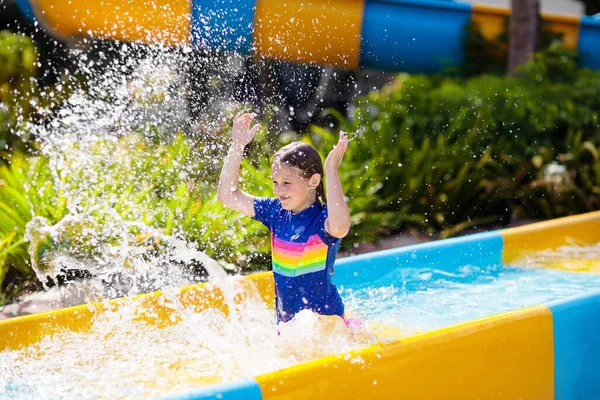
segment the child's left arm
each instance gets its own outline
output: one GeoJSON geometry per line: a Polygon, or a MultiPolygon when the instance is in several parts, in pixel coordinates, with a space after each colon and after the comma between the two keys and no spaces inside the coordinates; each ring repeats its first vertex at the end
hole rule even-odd
{"type": "Polygon", "coordinates": [[[348,138],[346,132],[340,131],[339,141],[326,159],[324,166],[326,177],[326,191],[328,216],[325,222],[325,229],[331,235],[337,238],[342,238],[348,233],[350,226],[350,215],[349,210],[344,198],[344,194],[339,175],[339,168],[344,154],[348,146],[348,138]]]}

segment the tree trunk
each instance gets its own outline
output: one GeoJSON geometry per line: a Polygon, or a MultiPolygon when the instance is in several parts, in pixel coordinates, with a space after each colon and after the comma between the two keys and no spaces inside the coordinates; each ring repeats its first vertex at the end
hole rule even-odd
{"type": "Polygon", "coordinates": [[[514,75],[516,68],[527,61],[529,55],[537,50],[540,24],[540,0],[511,0],[512,4],[512,11],[510,19],[509,56],[509,60],[508,71],[510,76],[514,75]]]}

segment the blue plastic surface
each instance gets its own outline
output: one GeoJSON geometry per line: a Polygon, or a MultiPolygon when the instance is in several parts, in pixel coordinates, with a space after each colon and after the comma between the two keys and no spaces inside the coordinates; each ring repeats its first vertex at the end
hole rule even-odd
{"type": "Polygon", "coordinates": [[[424,73],[442,71],[446,68],[459,66],[462,62],[464,53],[463,42],[467,26],[471,18],[471,4],[437,1],[395,0],[380,0],[372,1],[366,0],[361,41],[360,66],[367,68],[424,73]]]}
{"type": "Polygon", "coordinates": [[[554,342],[555,400],[590,399],[600,399],[600,291],[590,293],[561,300],[548,304],[553,316],[554,334],[554,342]]]}
{"type": "Polygon", "coordinates": [[[196,48],[226,51],[235,51],[244,54],[248,54],[251,48],[255,5],[255,0],[192,0],[191,27],[192,43],[196,48]]]}
{"type": "Polygon", "coordinates": [[[255,380],[251,379],[250,380],[238,381],[208,387],[193,391],[176,394],[161,398],[163,400],[237,400],[262,400],[262,394],[258,384],[255,380]]]}
{"type": "Polygon", "coordinates": [[[595,16],[586,16],[582,17],[580,28],[578,50],[581,56],[581,66],[598,70],[600,67],[600,13],[595,16]]]}
{"type": "Polygon", "coordinates": [[[452,271],[459,267],[467,265],[485,266],[502,264],[502,256],[503,240],[500,234],[496,232],[491,232],[431,242],[361,255],[337,260],[334,266],[335,272],[334,278],[335,284],[340,286],[349,285],[355,285],[357,280],[372,282],[381,278],[398,268],[407,267],[430,267],[447,271],[452,271]]]}
{"type": "Polygon", "coordinates": [[[30,2],[27,0],[16,0],[16,3],[20,10],[23,14],[29,21],[33,23],[35,20],[35,15],[31,6],[30,2]]]}

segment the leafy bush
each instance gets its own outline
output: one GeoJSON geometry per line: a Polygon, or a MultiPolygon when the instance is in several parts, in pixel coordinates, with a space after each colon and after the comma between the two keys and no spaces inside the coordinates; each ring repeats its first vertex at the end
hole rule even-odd
{"type": "Polygon", "coordinates": [[[54,111],[73,91],[75,87],[81,84],[79,80],[66,75],[61,76],[55,86],[42,86],[38,81],[38,53],[31,38],[8,31],[0,31],[0,96],[0,157],[6,159],[12,150],[28,150],[34,144],[29,129],[29,123],[41,121],[54,111]]]}
{"type": "MultiPolygon", "coordinates": [[[[171,144],[153,144],[133,135],[117,140],[101,140],[92,144],[87,161],[77,157],[64,156],[59,167],[50,164],[52,160],[42,156],[28,158],[17,152],[11,156],[9,165],[0,166],[0,259],[0,277],[4,278],[4,284],[0,281],[4,297],[0,299],[0,304],[9,301],[24,283],[34,278],[26,243],[23,239],[26,225],[34,215],[45,218],[49,226],[68,216],[91,210],[102,204],[115,210],[124,221],[137,221],[161,230],[165,235],[173,235],[197,244],[199,248],[215,258],[247,268],[265,267],[269,247],[268,236],[259,223],[243,219],[241,215],[226,209],[216,199],[217,168],[208,166],[214,158],[197,156],[211,150],[210,145],[178,135],[171,144]],[[120,156],[107,158],[108,154],[120,156]]],[[[247,190],[260,194],[270,187],[270,181],[264,171],[245,161],[244,166],[247,190]]],[[[82,250],[99,244],[83,242],[71,250],[82,250]]],[[[77,151],[82,144],[75,144],[73,151],[77,151]]],[[[83,240],[79,234],[77,240],[83,240]]]]}
{"type": "Polygon", "coordinates": [[[34,78],[37,74],[37,52],[30,38],[20,35],[13,34],[7,31],[0,31],[0,63],[1,67],[0,72],[0,150],[12,146],[16,138],[14,131],[28,115],[34,107],[35,100],[31,99],[35,84],[34,78]]]}
{"type": "MultiPolygon", "coordinates": [[[[467,77],[482,74],[487,74],[504,75],[507,71],[509,43],[509,18],[506,16],[503,26],[503,30],[494,38],[490,40],[483,35],[480,24],[473,21],[466,25],[463,40],[463,45],[465,57],[461,66],[458,72],[467,77]]],[[[562,40],[563,34],[552,31],[550,22],[545,21],[541,21],[538,43],[538,49],[544,52],[553,47],[560,46],[562,40]]]]}
{"type": "MultiPolygon", "coordinates": [[[[597,209],[599,185],[597,147],[600,140],[600,72],[577,69],[573,53],[552,46],[536,56],[523,68],[521,78],[511,78],[487,75],[467,79],[442,76],[399,75],[394,83],[357,101],[351,121],[338,115],[342,128],[354,134],[341,173],[352,213],[353,228],[350,241],[363,241],[409,229],[449,236],[475,225],[480,226],[492,223],[507,223],[516,218],[550,218],[597,209]]],[[[318,146],[324,156],[337,140],[337,134],[315,127],[312,137],[306,138],[318,146]]]]}

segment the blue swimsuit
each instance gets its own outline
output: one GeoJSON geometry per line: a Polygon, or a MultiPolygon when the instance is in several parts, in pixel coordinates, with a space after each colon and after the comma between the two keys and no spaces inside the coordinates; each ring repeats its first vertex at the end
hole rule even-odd
{"type": "Polygon", "coordinates": [[[344,306],[336,286],[332,283],[333,266],[341,240],[330,235],[325,230],[324,225],[328,210],[321,208],[315,203],[305,210],[297,214],[282,208],[280,200],[275,198],[256,198],[254,202],[255,219],[267,226],[271,232],[272,262],[274,275],[277,317],[278,321],[286,322],[293,318],[296,313],[306,308],[323,315],[344,315],[344,306]]]}

